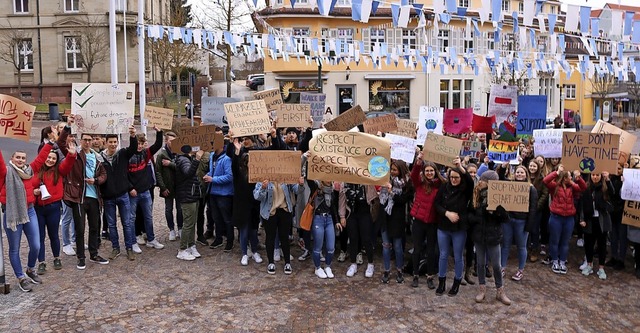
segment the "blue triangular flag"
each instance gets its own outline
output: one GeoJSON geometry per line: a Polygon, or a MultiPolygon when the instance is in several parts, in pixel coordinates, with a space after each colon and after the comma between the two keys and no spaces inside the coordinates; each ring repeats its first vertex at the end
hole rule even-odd
{"type": "Polygon", "coordinates": [[[361,19],[362,4],[362,0],[352,0],[352,20],[355,21],[360,21],[361,19]]]}
{"type": "MultiPolygon", "coordinates": [[[[293,9],[296,3],[296,0],[291,0],[291,8],[293,9]]],[[[253,1],[257,3],[257,0],[255,0],[253,1]]]]}
{"type": "Polygon", "coordinates": [[[591,11],[591,7],[586,6],[582,6],[581,5],[579,14],[580,16],[580,29],[581,33],[586,34],[589,32],[589,24],[591,11]]]}
{"type": "Polygon", "coordinates": [[[400,12],[400,8],[399,5],[395,4],[391,4],[391,9],[392,21],[393,27],[397,27],[398,25],[398,20],[400,12]]]}
{"type": "Polygon", "coordinates": [[[549,28],[550,34],[553,35],[557,19],[557,15],[555,14],[548,14],[548,18],[549,28]]]}
{"type": "Polygon", "coordinates": [[[633,12],[628,12],[625,12],[624,33],[623,31],[624,36],[626,36],[631,35],[632,23],[633,18],[635,13],[633,12]]]}
{"type": "Polygon", "coordinates": [[[376,0],[374,0],[372,3],[372,7],[371,12],[374,16],[375,15],[379,6],[380,2],[376,0]]]}

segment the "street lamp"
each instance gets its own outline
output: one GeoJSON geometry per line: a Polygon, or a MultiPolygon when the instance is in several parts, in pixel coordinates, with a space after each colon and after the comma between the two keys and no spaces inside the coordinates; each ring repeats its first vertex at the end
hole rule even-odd
{"type": "Polygon", "coordinates": [[[559,113],[561,118],[563,118],[563,104],[562,106],[563,98],[563,89],[564,89],[568,86],[565,84],[556,84],[556,87],[560,89],[560,108],[559,113]]]}

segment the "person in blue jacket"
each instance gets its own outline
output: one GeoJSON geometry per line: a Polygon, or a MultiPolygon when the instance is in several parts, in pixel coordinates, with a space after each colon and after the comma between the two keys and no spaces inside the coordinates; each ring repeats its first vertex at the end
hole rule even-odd
{"type": "Polygon", "coordinates": [[[209,183],[209,195],[210,193],[209,203],[215,225],[215,237],[211,247],[216,248],[221,246],[223,242],[223,235],[222,230],[226,230],[226,244],[223,252],[231,252],[234,242],[234,229],[232,223],[232,213],[234,189],[231,158],[225,152],[224,148],[218,148],[210,155],[209,168],[209,172],[203,178],[205,182],[209,183]]]}

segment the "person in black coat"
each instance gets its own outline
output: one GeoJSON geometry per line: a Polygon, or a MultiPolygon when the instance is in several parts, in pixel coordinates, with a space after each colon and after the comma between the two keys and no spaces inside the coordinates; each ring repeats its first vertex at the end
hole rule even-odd
{"type": "Polygon", "coordinates": [[[183,215],[183,225],[182,234],[180,240],[180,247],[177,258],[183,260],[195,260],[195,258],[200,257],[195,245],[195,227],[197,219],[198,206],[199,200],[202,194],[199,180],[196,174],[201,158],[204,153],[203,150],[198,151],[194,158],[192,155],[192,149],[190,145],[181,146],[182,155],[178,155],[176,159],[176,196],[181,203],[183,215]]]}

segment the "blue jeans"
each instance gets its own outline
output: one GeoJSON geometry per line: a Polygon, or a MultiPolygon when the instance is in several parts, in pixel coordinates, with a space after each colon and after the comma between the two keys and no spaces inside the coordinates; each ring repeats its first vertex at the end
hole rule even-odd
{"type": "Polygon", "coordinates": [[[53,257],[57,259],[60,255],[60,248],[59,230],[61,211],[61,201],[59,201],[43,206],[37,206],[36,211],[39,227],[40,248],[38,256],[38,260],[41,262],[45,261],[45,236],[48,234],[52,251],[53,257]],[[46,233],[44,232],[46,227],[46,233]]]}
{"type": "Polygon", "coordinates": [[[182,209],[179,201],[172,197],[170,198],[164,198],[165,206],[165,216],[169,230],[175,230],[174,218],[173,213],[173,206],[175,201],[176,211],[176,219],[178,230],[181,230],[183,226],[183,222],[182,209]]]}
{"type": "MultiPolygon", "coordinates": [[[[155,239],[153,228],[153,219],[152,215],[153,205],[151,197],[149,190],[139,193],[134,197],[129,195],[130,207],[130,224],[135,227],[136,213],[138,204],[140,204],[144,221],[144,225],[148,241],[150,242],[155,239]]],[[[133,233],[135,234],[135,230],[133,233]]],[[[126,234],[125,239],[126,241],[126,234]]]]}
{"type": "MultiPolygon", "coordinates": [[[[225,230],[226,232],[227,244],[233,244],[234,238],[234,228],[232,224],[232,218],[233,196],[228,196],[210,195],[210,208],[212,211],[212,215],[215,225],[215,241],[222,241],[223,233],[220,231],[225,230]]],[[[253,204],[252,202],[247,204],[253,204]]],[[[251,209],[248,206],[247,209],[251,209]]]]}
{"type": "Polygon", "coordinates": [[[29,246],[28,261],[27,266],[30,270],[35,268],[37,258],[40,250],[39,227],[36,213],[34,207],[29,207],[27,213],[28,211],[29,222],[22,224],[18,224],[16,231],[13,231],[7,227],[6,220],[6,214],[3,214],[3,224],[8,241],[9,249],[9,259],[12,267],[17,278],[20,279],[25,276],[22,267],[20,256],[21,237],[23,232],[26,236],[29,246]]]}
{"type": "Polygon", "coordinates": [[[326,266],[331,266],[333,255],[335,251],[335,229],[332,217],[329,213],[326,215],[314,215],[311,230],[312,231],[314,240],[312,257],[316,268],[321,267],[321,262],[320,258],[321,256],[323,245],[326,241],[326,253],[325,262],[326,266]]]}
{"type": "Polygon", "coordinates": [[[552,213],[551,214],[549,224],[549,253],[553,261],[559,260],[566,263],[569,249],[569,241],[573,231],[574,223],[574,216],[562,216],[552,213]]]}
{"type": "Polygon", "coordinates": [[[445,231],[438,229],[437,233],[438,239],[438,244],[440,252],[439,261],[439,277],[443,278],[446,277],[449,253],[451,244],[453,244],[454,263],[455,279],[458,280],[462,279],[463,269],[464,271],[463,251],[465,246],[467,231],[465,230],[453,232],[449,231],[445,231]]]}
{"type": "Polygon", "coordinates": [[[509,223],[502,223],[503,235],[503,239],[501,251],[501,266],[502,268],[506,267],[509,254],[512,243],[514,240],[517,247],[518,253],[518,270],[524,270],[527,256],[527,250],[526,245],[528,234],[524,229],[525,229],[526,220],[510,218],[509,223]]]}
{"type": "Polygon", "coordinates": [[[133,244],[135,241],[135,234],[134,227],[132,223],[131,214],[130,199],[128,194],[126,192],[120,196],[113,199],[105,200],[104,205],[105,216],[108,224],[110,239],[112,243],[112,249],[120,249],[117,227],[117,223],[116,206],[120,214],[123,231],[125,246],[126,249],[132,249],[133,244]]]}
{"type": "Polygon", "coordinates": [[[75,243],[75,228],[73,219],[73,215],[71,209],[62,200],[62,215],[61,219],[62,239],[63,246],[71,245],[75,243]]]}
{"type": "Polygon", "coordinates": [[[404,263],[402,238],[396,238],[390,239],[386,230],[382,230],[382,235],[383,259],[384,271],[390,271],[391,250],[392,246],[395,253],[395,265],[397,270],[402,270],[404,263]]]}
{"type": "Polygon", "coordinates": [[[494,245],[490,246],[482,244],[475,243],[477,267],[478,281],[479,285],[486,285],[486,269],[487,257],[488,257],[492,265],[494,279],[496,288],[502,287],[503,283],[503,278],[501,272],[501,265],[500,267],[501,256],[500,251],[501,253],[500,245],[494,245]]]}
{"type": "Polygon", "coordinates": [[[254,254],[258,252],[258,247],[257,249],[258,243],[257,230],[253,228],[249,222],[246,225],[239,229],[239,238],[242,256],[247,254],[247,246],[249,242],[251,246],[251,250],[254,254]]]}

